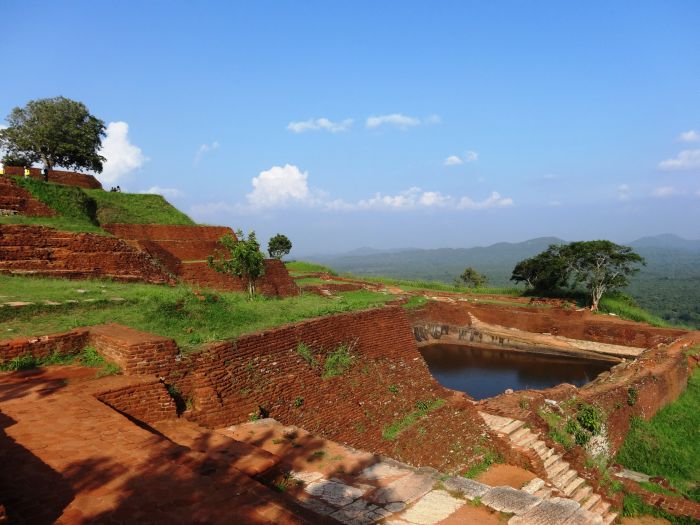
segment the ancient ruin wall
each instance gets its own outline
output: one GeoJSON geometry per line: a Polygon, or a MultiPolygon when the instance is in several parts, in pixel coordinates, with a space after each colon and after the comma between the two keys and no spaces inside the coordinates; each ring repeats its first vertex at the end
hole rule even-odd
{"type": "MultiPolygon", "coordinates": [[[[162,262],[163,265],[185,282],[195,285],[229,291],[246,291],[247,285],[243,280],[219,273],[208,267],[205,260],[220,248],[219,239],[227,234],[236,238],[232,228],[213,226],[188,226],[112,224],[103,227],[108,231],[119,237],[129,240],[162,262]]],[[[284,297],[298,295],[299,290],[281,261],[269,259],[265,261],[265,275],[257,281],[257,290],[266,295],[274,295],[284,297]]]]}
{"type": "Polygon", "coordinates": [[[153,380],[138,384],[134,384],[98,393],[96,398],[109,406],[122,413],[137,420],[150,424],[169,419],[173,419],[177,417],[176,407],[175,403],[160,380],[153,380]]]}
{"type": "Polygon", "coordinates": [[[47,357],[55,352],[62,355],[75,354],[80,352],[87,344],[89,333],[88,329],[76,329],[68,332],[53,334],[30,338],[21,338],[10,340],[0,341],[0,363],[6,362],[18,357],[26,355],[31,355],[37,358],[43,358],[47,357]]]}
{"type": "Polygon", "coordinates": [[[582,311],[464,303],[449,303],[430,301],[425,306],[411,311],[411,321],[414,325],[422,323],[443,324],[461,327],[471,326],[470,313],[482,322],[536,333],[558,335],[573,339],[584,340],[617,345],[645,348],[670,342],[686,333],[686,330],[658,328],[647,325],[582,311]]]}
{"type": "MultiPolygon", "coordinates": [[[[59,170],[49,170],[49,182],[66,185],[79,187],[87,189],[102,189],[102,185],[94,176],[86,174],[75,172],[59,170]]],[[[6,166],[5,171],[6,175],[19,176],[24,176],[24,167],[19,167],[6,166]]],[[[42,170],[39,168],[30,168],[30,177],[36,179],[43,180],[42,170]]]]}
{"type": "Polygon", "coordinates": [[[147,254],[131,246],[122,240],[90,233],[73,233],[60,231],[47,227],[24,225],[0,225],[0,272],[11,273],[30,273],[38,275],[74,278],[107,277],[125,281],[139,281],[153,283],[164,283],[170,281],[170,276],[147,254]]]}

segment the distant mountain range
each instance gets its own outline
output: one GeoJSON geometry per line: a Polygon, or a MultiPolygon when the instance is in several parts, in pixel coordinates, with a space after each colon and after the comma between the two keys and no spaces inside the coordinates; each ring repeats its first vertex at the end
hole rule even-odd
{"type": "MultiPolygon", "coordinates": [[[[517,243],[500,242],[486,247],[427,249],[410,248],[383,250],[365,247],[341,254],[308,256],[303,259],[330,266],[338,272],[369,276],[384,276],[407,279],[426,279],[451,283],[467,266],[471,266],[488,277],[490,286],[511,286],[509,279],[513,268],[518,261],[532,256],[546,249],[551,244],[567,242],[557,237],[541,237],[517,243]]],[[[692,325],[700,328],[700,240],[687,240],[671,233],[641,238],[626,244],[632,247],[647,260],[647,265],[634,278],[628,290],[642,306],[671,321],[692,325]]]]}

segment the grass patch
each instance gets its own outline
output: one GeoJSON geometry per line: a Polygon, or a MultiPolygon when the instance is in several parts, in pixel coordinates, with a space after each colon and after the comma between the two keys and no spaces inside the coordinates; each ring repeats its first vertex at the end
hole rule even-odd
{"type": "Polygon", "coordinates": [[[44,226],[64,231],[79,233],[91,233],[108,236],[111,235],[99,227],[85,221],[76,220],[59,216],[51,217],[30,217],[15,215],[13,216],[0,216],[0,224],[15,225],[21,225],[44,226]]]}
{"type": "Polygon", "coordinates": [[[280,299],[260,296],[251,301],[243,293],[203,292],[204,300],[199,299],[188,286],[169,287],[156,285],[119,283],[103,280],[83,280],[77,281],[19,276],[0,275],[1,301],[29,301],[38,304],[19,308],[0,308],[0,339],[34,336],[64,331],[83,326],[113,322],[174,339],[184,351],[192,351],[207,342],[238,337],[243,334],[311,318],[381,306],[394,296],[365,290],[338,293],[338,297],[330,298],[309,294],[280,299]],[[63,303],[56,306],[42,305],[44,299],[63,303]],[[115,297],[123,298],[121,302],[111,301],[115,297]],[[83,302],[93,298],[95,302],[83,302]]]}
{"type": "Polygon", "coordinates": [[[75,354],[61,354],[55,351],[49,355],[44,357],[36,357],[30,354],[25,354],[4,362],[0,362],[0,371],[19,371],[35,369],[40,367],[49,366],[77,364],[88,367],[99,368],[97,377],[116,374],[120,372],[119,367],[113,363],[107,361],[92,347],[87,347],[79,353],[75,354]]]}
{"type": "Polygon", "coordinates": [[[646,323],[655,327],[676,328],[680,326],[668,322],[636,305],[632,299],[626,296],[617,293],[616,295],[604,296],[599,303],[599,313],[612,313],[623,319],[646,323]]]}
{"type": "Polygon", "coordinates": [[[470,467],[464,475],[466,478],[474,478],[485,471],[494,464],[503,462],[502,456],[494,449],[480,445],[476,445],[473,450],[473,454],[481,456],[481,460],[476,464],[470,467]]]}
{"type": "Polygon", "coordinates": [[[445,400],[438,398],[438,399],[427,401],[418,401],[416,404],[416,409],[405,416],[401,419],[394,422],[383,429],[382,434],[383,439],[388,440],[393,440],[397,438],[399,434],[413,425],[421,418],[431,412],[440,408],[445,404],[445,400]]]}
{"type": "Polygon", "coordinates": [[[665,477],[676,490],[694,501],[700,502],[700,487],[698,483],[700,479],[700,371],[696,369],[694,373],[689,377],[687,390],[675,401],[663,408],[648,422],[638,418],[633,419],[630,430],[617,456],[617,461],[625,467],[651,475],[665,477]]]}
{"type": "Polygon", "coordinates": [[[407,302],[402,305],[405,309],[409,310],[413,309],[418,308],[426,304],[428,300],[425,296],[410,296],[407,301],[407,302]]]}
{"type": "Polygon", "coordinates": [[[287,266],[288,271],[296,274],[311,273],[326,273],[335,276],[339,275],[334,270],[329,267],[319,264],[301,261],[290,261],[285,263],[286,268],[287,266]]]}
{"type": "Polygon", "coordinates": [[[665,519],[669,521],[673,525],[697,525],[698,521],[690,517],[676,516],[671,514],[655,506],[649,505],[644,503],[639,496],[632,494],[626,494],[623,500],[622,516],[633,518],[648,515],[665,519]]]}
{"type": "Polygon", "coordinates": [[[133,194],[92,189],[82,190],[96,202],[96,218],[100,224],[122,223],[139,224],[195,225],[194,221],[171,205],[165,198],[159,195],[145,194],[133,194]]]}
{"type": "Polygon", "coordinates": [[[306,363],[315,368],[318,364],[318,362],[314,356],[312,350],[309,346],[304,343],[299,343],[297,347],[297,352],[302,358],[306,363]]]}
{"type": "Polygon", "coordinates": [[[351,352],[351,345],[345,344],[341,344],[334,350],[327,355],[324,364],[323,378],[337,377],[343,374],[350,369],[355,359],[351,352]]]}

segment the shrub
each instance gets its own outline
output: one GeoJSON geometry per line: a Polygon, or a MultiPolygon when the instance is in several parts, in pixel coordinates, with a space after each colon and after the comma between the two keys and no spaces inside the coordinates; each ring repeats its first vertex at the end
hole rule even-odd
{"type": "Polygon", "coordinates": [[[575,418],[582,428],[590,432],[594,435],[598,434],[601,430],[604,418],[602,411],[593,405],[582,404],[575,418]]]}
{"type": "Polygon", "coordinates": [[[313,367],[315,367],[319,364],[313,355],[312,350],[309,346],[304,343],[299,343],[297,347],[297,352],[302,358],[306,362],[313,367]]]}
{"type": "Polygon", "coordinates": [[[36,368],[39,366],[39,360],[31,354],[24,354],[16,357],[7,362],[0,364],[0,370],[11,371],[17,371],[28,370],[36,368]]]}
{"type": "Polygon", "coordinates": [[[327,355],[324,366],[323,378],[327,378],[339,376],[345,373],[352,365],[354,361],[354,357],[350,351],[350,346],[346,344],[341,344],[332,352],[327,355]]]}
{"type": "Polygon", "coordinates": [[[638,390],[633,387],[629,387],[627,393],[627,403],[629,406],[633,406],[636,404],[638,397],[638,390]]]}

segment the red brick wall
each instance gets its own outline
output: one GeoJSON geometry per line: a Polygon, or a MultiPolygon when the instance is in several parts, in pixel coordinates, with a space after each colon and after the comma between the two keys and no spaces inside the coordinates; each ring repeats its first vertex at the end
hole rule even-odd
{"type": "Polygon", "coordinates": [[[38,275],[77,278],[99,277],[106,276],[121,280],[160,283],[169,282],[170,278],[164,271],[149,255],[129,245],[124,240],[88,233],[70,233],[39,226],[19,225],[0,225],[0,272],[32,272],[38,275]]]}
{"type": "Polygon", "coordinates": [[[116,236],[127,239],[134,240],[169,241],[212,241],[216,243],[220,238],[226,234],[231,234],[235,239],[235,234],[231,228],[222,226],[175,225],[118,224],[103,225],[103,228],[116,236]]]}
{"type": "Polygon", "coordinates": [[[55,216],[56,212],[34,197],[27,191],[14,182],[10,177],[0,177],[0,209],[11,210],[21,215],[36,217],[48,217],[55,216]]]}
{"type": "Polygon", "coordinates": [[[88,336],[88,329],[76,329],[68,332],[54,334],[31,338],[23,338],[11,340],[0,340],[0,363],[11,360],[17,357],[28,354],[38,358],[46,357],[55,352],[63,355],[79,353],[87,344],[88,336]]]}
{"type": "Polygon", "coordinates": [[[173,419],[177,417],[175,403],[160,380],[154,380],[140,384],[136,384],[96,394],[97,399],[118,411],[138,420],[149,424],[168,419],[173,419]]]}
{"type": "Polygon", "coordinates": [[[619,320],[606,316],[571,310],[516,307],[481,304],[459,304],[431,301],[421,308],[413,310],[410,315],[412,323],[432,323],[459,326],[471,326],[470,313],[482,322],[515,328],[525,331],[558,335],[570,338],[637,347],[650,347],[662,343],[667,343],[687,332],[683,330],[656,328],[645,324],[619,320]]]}
{"type": "MultiPolygon", "coordinates": [[[[88,189],[102,189],[102,185],[94,176],[86,174],[75,172],[59,170],[49,170],[49,181],[55,183],[80,187],[88,189]]],[[[24,167],[19,167],[5,166],[5,172],[7,175],[24,176],[24,167]]],[[[30,168],[31,177],[36,179],[43,180],[42,170],[39,168],[30,168]]]]}
{"type": "Polygon", "coordinates": [[[179,351],[174,340],[115,324],[108,324],[91,327],[89,341],[102,356],[118,365],[126,375],[144,375],[163,376],[170,372],[176,365],[175,359],[179,351]]]}

